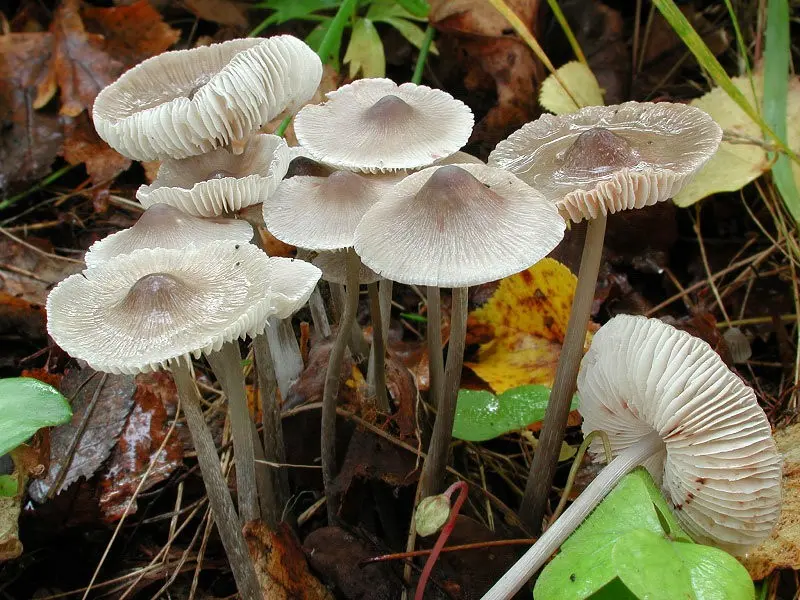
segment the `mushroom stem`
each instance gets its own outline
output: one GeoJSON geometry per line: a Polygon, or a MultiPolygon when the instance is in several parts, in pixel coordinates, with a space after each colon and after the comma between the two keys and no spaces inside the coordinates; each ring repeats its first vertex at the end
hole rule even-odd
{"type": "Polygon", "coordinates": [[[368,384],[375,395],[377,409],[385,413],[389,413],[390,409],[386,385],[385,357],[386,349],[386,337],[384,333],[381,301],[378,283],[374,282],[367,285],[373,329],[373,340],[370,352],[370,358],[368,370],[368,384]]]}
{"type": "Polygon", "coordinates": [[[207,359],[228,397],[229,413],[236,465],[236,476],[240,518],[244,522],[257,520],[261,517],[258,500],[258,492],[256,482],[255,451],[251,428],[251,422],[246,395],[245,384],[241,366],[242,359],[237,339],[236,341],[225,343],[219,351],[208,353],[207,359]]]}
{"type": "MultiPolygon", "coordinates": [[[[368,348],[362,332],[359,326],[354,320],[349,332],[350,338],[348,342],[348,346],[353,354],[354,360],[358,362],[367,356],[368,348]]],[[[331,295],[335,310],[342,321],[346,300],[345,285],[334,283],[330,283],[331,295]]]]}
{"type": "MultiPolygon", "coordinates": [[[[262,410],[264,461],[285,465],[286,460],[280,407],[277,396],[277,382],[266,338],[263,334],[254,338],[254,349],[255,365],[262,410]]],[[[268,524],[275,525],[282,520],[283,508],[289,502],[290,494],[287,469],[267,467],[269,486],[267,494],[262,499],[262,515],[268,524]]]]}
{"type": "Polygon", "coordinates": [[[225,480],[222,473],[222,468],[213,439],[205,421],[201,407],[200,399],[188,358],[179,358],[169,362],[189,429],[192,437],[212,512],[238,588],[243,600],[260,600],[262,595],[251,557],[225,480]]]}
{"type": "Polygon", "coordinates": [[[309,299],[309,307],[311,314],[313,324],[315,329],[322,338],[328,338],[331,334],[331,330],[323,300],[318,286],[316,286],[309,299]]]}
{"type": "Polygon", "coordinates": [[[575,391],[577,376],[585,342],[586,334],[603,248],[607,217],[603,214],[588,222],[576,289],[567,328],[556,371],[553,386],[542,427],[538,445],[532,462],[519,515],[523,523],[534,533],[540,532],[548,496],[550,491],[559,453],[564,436],[572,397],[575,391]]]}
{"type": "Polygon", "coordinates": [[[452,306],[451,327],[442,396],[439,404],[427,457],[424,461],[420,483],[420,497],[424,498],[436,494],[443,487],[450,444],[463,362],[466,332],[468,301],[468,288],[452,288],[452,306]]]}
{"type": "Polygon", "coordinates": [[[444,380],[444,368],[442,348],[441,325],[441,308],[440,289],[435,286],[427,286],[427,327],[426,331],[429,355],[429,402],[433,407],[438,409],[442,393],[442,387],[444,380]]]}
{"type": "Polygon", "coordinates": [[[561,516],[490,590],[483,596],[482,600],[506,600],[512,598],[617,484],[625,476],[649,457],[664,449],[664,443],[658,432],[654,431],[623,451],[610,463],[603,470],[561,516]]]}
{"type": "Polygon", "coordinates": [[[328,519],[329,523],[333,523],[336,516],[338,503],[333,487],[336,470],[335,441],[336,425],[336,409],[342,369],[342,363],[348,339],[348,333],[352,331],[352,327],[355,322],[359,296],[359,280],[360,260],[354,249],[346,249],[347,255],[347,276],[346,297],[338,330],[331,351],[325,380],[322,403],[321,444],[321,458],[328,519]]]}
{"type": "Polygon", "coordinates": [[[273,317],[269,319],[268,326],[265,331],[279,388],[282,398],[287,398],[291,387],[298,379],[303,369],[303,362],[298,343],[290,319],[277,319],[273,317]]]}

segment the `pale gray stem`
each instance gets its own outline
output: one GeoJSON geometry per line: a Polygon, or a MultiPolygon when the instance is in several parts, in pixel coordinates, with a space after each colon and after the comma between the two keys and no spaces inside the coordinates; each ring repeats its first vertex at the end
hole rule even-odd
{"type": "Polygon", "coordinates": [[[236,341],[225,343],[219,351],[208,353],[207,358],[228,399],[229,413],[234,450],[236,476],[240,518],[244,522],[257,520],[261,517],[256,480],[255,451],[251,428],[252,422],[250,418],[242,369],[242,359],[237,339],[236,341]]]}
{"type": "Polygon", "coordinates": [[[430,404],[438,409],[443,390],[444,378],[444,368],[442,348],[441,325],[441,310],[440,289],[435,286],[427,286],[427,326],[426,330],[429,355],[429,392],[428,396],[430,404]]]}
{"type": "Polygon", "coordinates": [[[267,338],[279,389],[283,398],[287,398],[290,389],[300,376],[304,366],[298,343],[290,319],[282,319],[270,318],[265,333],[267,338]]]}
{"type": "Polygon", "coordinates": [[[169,362],[181,400],[181,404],[192,438],[198,461],[205,485],[211,511],[222,541],[240,594],[243,600],[259,600],[263,597],[250,554],[225,480],[222,473],[222,468],[212,436],[205,422],[201,406],[201,400],[187,359],[178,359],[169,362]]]}
{"type": "Polygon", "coordinates": [[[665,448],[663,441],[657,432],[652,432],[619,454],[581,494],[562,515],[491,589],[483,596],[482,600],[506,600],[512,598],[618,483],[626,475],[648,458],[665,448]]]}
{"type": "Polygon", "coordinates": [[[321,446],[321,456],[324,488],[327,500],[326,504],[329,524],[334,524],[338,506],[338,499],[332,488],[336,473],[335,439],[336,429],[336,412],[342,367],[342,363],[347,345],[348,332],[350,332],[355,321],[359,297],[359,281],[360,259],[353,249],[347,249],[347,281],[346,298],[341,319],[334,343],[332,347],[326,374],[322,403],[321,446]]]}
{"type": "Polygon", "coordinates": [[[519,515],[523,523],[535,534],[540,532],[560,450],[564,437],[572,397],[575,391],[578,371],[583,351],[602,253],[607,219],[604,214],[588,222],[576,289],[564,341],[559,358],[552,389],[541,432],[529,473],[519,515]]]}
{"type": "MultiPolygon", "coordinates": [[[[360,327],[354,317],[353,323],[349,328],[348,336],[349,334],[348,346],[352,354],[355,361],[360,362],[364,357],[368,356],[369,349],[360,327]]],[[[340,317],[340,322],[343,317],[346,300],[346,296],[343,285],[340,284],[330,283],[333,300],[340,317]]]]}
{"type": "Polygon", "coordinates": [[[371,319],[373,326],[373,341],[370,351],[370,360],[367,380],[369,396],[374,395],[377,409],[385,413],[389,413],[390,409],[386,385],[385,357],[386,349],[386,337],[383,330],[383,321],[379,293],[378,282],[368,284],[368,290],[371,319]]]}
{"type": "Polygon", "coordinates": [[[328,319],[324,303],[318,286],[316,286],[309,299],[309,306],[314,327],[318,334],[323,338],[328,338],[331,334],[331,328],[328,319]]]}
{"type": "Polygon", "coordinates": [[[468,306],[468,288],[453,288],[452,293],[452,305],[451,328],[448,349],[448,354],[444,377],[443,393],[438,408],[428,453],[424,462],[420,482],[421,490],[420,497],[424,498],[440,492],[444,487],[446,469],[462,369],[465,343],[468,306]]]}

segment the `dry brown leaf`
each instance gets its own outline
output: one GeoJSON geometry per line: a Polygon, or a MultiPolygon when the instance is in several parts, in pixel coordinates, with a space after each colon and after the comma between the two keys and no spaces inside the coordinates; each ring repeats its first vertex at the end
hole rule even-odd
{"type": "MultiPolygon", "coordinates": [[[[22,553],[23,547],[19,537],[18,521],[21,510],[21,505],[22,493],[20,492],[13,496],[0,496],[0,563],[7,560],[12,560],[19,557],[22,553]]],[[[25,489],[23,485],[20,485],[19,490],[25,489]]]]}
{"type": "Polygon", "coordinates": [[[85,163],[86,170],[94,183],[107,182],[130,167],[131,161],[117,152],[101,140],[89,119],[88,114],[84,112],[73,119],[68,119],[65,126],[66,138],[63,149],[63,157],[69,163],[75,165],[85,163]]]}
{"type": "Polygon", "coordinates": [[[48,294],[53,285],[70,275],[81,271],[83,267],[82,263],[71,262],[54,258],[44,253],[53,253],[53,246],[49,241],[28,236],[26,246],[4,236],[0,240],[0,290],[33,304],[44,306],[48,294]],[[43,252],[38,252],[30,247],[38,248],[43,252]]]}
{"type": "Polygon", "coordinates": [[[201,19],[207,20],[222,25],[236,27],[244,29],[248,27],[247,10],[247,6],[242,3],[229,0],[182,0],[186,9],[201,19]]]}

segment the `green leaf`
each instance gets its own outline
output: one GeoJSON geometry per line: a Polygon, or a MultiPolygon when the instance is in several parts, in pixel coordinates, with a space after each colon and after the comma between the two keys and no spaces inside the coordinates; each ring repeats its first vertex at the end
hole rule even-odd
{"type": "Polygon", "coordinates": [[[0,379],[0,455],[5,454],[29,438],[39,429],[46,426],[55,426],[66,422],[73,416],[68,402],[56,389],[51,386],[32,378],[12,378],[8,379],[0,379]]]}
{"type": "Polygon", "coordinates": [[[393,0],[375,0],[369,4],[369,8],[365,17],[373,21],[386,21],[391,18],[399,18],[420,21],[427,21],[427,16],[418,16],[408,10],[400,3],[393,0]]]}
{"type": "Polygon", "coordinates": [[[429,3],[425,0],[397,0],[397,3],[410,13],[420,19],[427,20],[430,9],[429,3]]]}
{"type": "Polygon", "coordinates": [[[253,5],[253,8],[260,8],[274,11],[269,17],[272,24],[281,24],[291,20],[295,20],[302,19],[318,11],[337,8],[342,2],[342,0],[269,0],[253,5]]]}
{"type": "MultiPolygon", "coordinates": [[[[313,29],[305,39],[305,41],[311,48],[319,48],[321,44],[332,24],[332,19],[325,22],[321,23],[313,29]]],[[[325,64],[329,64],[338,72],[340,64],[339,59],[342,40],[342,35],[341,33],[333,39],[333,46],[327,59],[322,59],[325,64]]]]}
{"type": "MultiPolygon", "coordinates": [[[[540,385],[525,385],[510,389],[497,396],[487,391],[459,390],[452,436],[467,441],[483,441],[495,438],[506,433],[520,429],[543,419],[549,399],[550,388],[540,385]]],[[[577,398],[573,397],[572,409],[577,408],[577,398]]]]}
{"type": "Polygon", "coordinates": [[[382,41],[372,21],[366,18],[361,18],[355,23],[344,59],[344,63],[349,65],[349,74],[352,79],[360,72],[364,78],[380,78],[385,76],[385,56],[382,41]]]}
{"type": "MultiPolygon", "coordinates": [[[[393,27],[407,40],[416,48],[421,49],[425,39],[425,31],[414,23],[402,18],[388,18],[380,20],[389,24],[393,27]]],[[[438,50],[433,42],[430,44],[430,52],[435,55],[439,54],[438,50]]]]}
{"type": "Polygon", "coordinates": [[[16,474],[8,474],[4,475],[0,475],[0,497],[13,497],[17,495],[18,491],[18,478],[16,474]]]}

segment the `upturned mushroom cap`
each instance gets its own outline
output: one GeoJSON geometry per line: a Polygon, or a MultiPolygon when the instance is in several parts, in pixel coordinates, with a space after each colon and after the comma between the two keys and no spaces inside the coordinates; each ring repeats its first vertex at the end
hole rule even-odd
{"type": "Polygon", "coordinates": [[[770,425],[752,390],[730,371],[707,343],[656,319],[623,315],[612,318],[594,337],[591,347],[582,362],[578,379],[578,388],[584,433],[603,429],[608,435],[614,455],[655,430],[664,440],[665,451],[649,459],[645,465],[661,486],[681,525],[698,541],[709,542],[739,554],[769,535],[780,514],[781,478],[781,459],[771,435],[770,425]]]}
{"type": "Polygon", "coordinates": [[[459,150],[467,142],[475,120],[470,108],[443,91],[409,83],[398,85],[387,79],[361,79],[327,94],[328,101],[320,105],[306,105],[296,116],[294,126],[298,141],[314,159],[344,169],[371,172],[381,172],[424,167],[459,150]]]}
{"type": "Polygon", "coordinates": [[[245,221],[230,219],[207,220],[189,215],[167,204],[155,204],[146,210],[135,224],[129,228],[110,235],[92,245],[84,257],[87,266],[91,267],[121,255],[129,254],[136,250],[147,248],[180,249],[215,241],[226,240],[242,243],[249,243],[253,237],[253,228],[245,221]]]}
{"type": "MultiPolygon", "coordinates": [[[[322,252],[311,262],[322,271],[322,279],[329,282],[345,285],[347,281],[346,253],[334,251],[322,252]]],[[[377,282],[382,278],[362,263],[359,270],[359,284],[368,284],[377,282]]]]}
{"type": "Polygon", "coordinates": [[[368,211],[356,229],[354,246],[364,264],[383,277],[402,283],[446,287],[462,287],[492,281],[522,271],[542,259],[557,245],[564,235],[565,224],[555,207],[536,190],[502,169],[473,164],[464,164],[428,168],[408,176],[387,191],[386,195],[368,211]]]}
{"type": "Polygon", "coordinates": [[[356,227],[368,210],[387,193],[397,178],[391,177],[370,177],[347,171],[335,171],[326,177],[296,176],[282,181],[275,191],[263,205],[263,215],[266,226],[270,233],[283,242],[311,250],[336,250],[352,246],[356,227]]]}
{"type": "Polygon", "coordinates": [[[576,222],[609,213],[651,205],[673,197],[715,153],[721,141],[722,129],[704,112],[692,106],[670,103],[646,103],[629,102],[615,106],[592,106],[562,116],[545,115],[526,125],[498,144],[489,157],[489,164],[505,168],[539,190],[550,200],[556,203],[564,216],[576,222]]]}
{"type": "Polygon", "coordinates": [[[151,185],[142,185],[137,192],[137,199],[146,207],[159,203],[169,204],[189,214],[205,217],[218,216],[264,202],[274,191],[286,173],[290,162],[290,153],[284,140],[276,135],[258,134],[248,138],[242,154],[237,155],[227,148],[220,148],[199,156],[165,160],[160,166],[156,180],[151,185]]]}
{"type": "Polygon", "coordinates": [[[74,357],[82,359],[95,369],[115,373],[133,373],[158,369],[172,359],[219,350],[224,343],[262,332],[270,316],[285,317],[307,300],[320,276],[320,269],[301,261],[269,257],[254,245],[223,241],[179,250],[143,249],[88,269],[59,283],[47,298],[48,331],[57,344],[74,357]]]}
{"type": "Polygon", "coordinates": [[[128,71],[98,94],[93,107],[93,120],[100,137],[122,154],[135,160],[153,160],[194,156],[243,139],[283,112],[293,113],[314,95],[321,79],[322,68],[320,59],[305,43],[291,36],[284,35],[266,39],[260,38],[242,39],[186,50],[167,52],[147,60],[128,71]]]}

